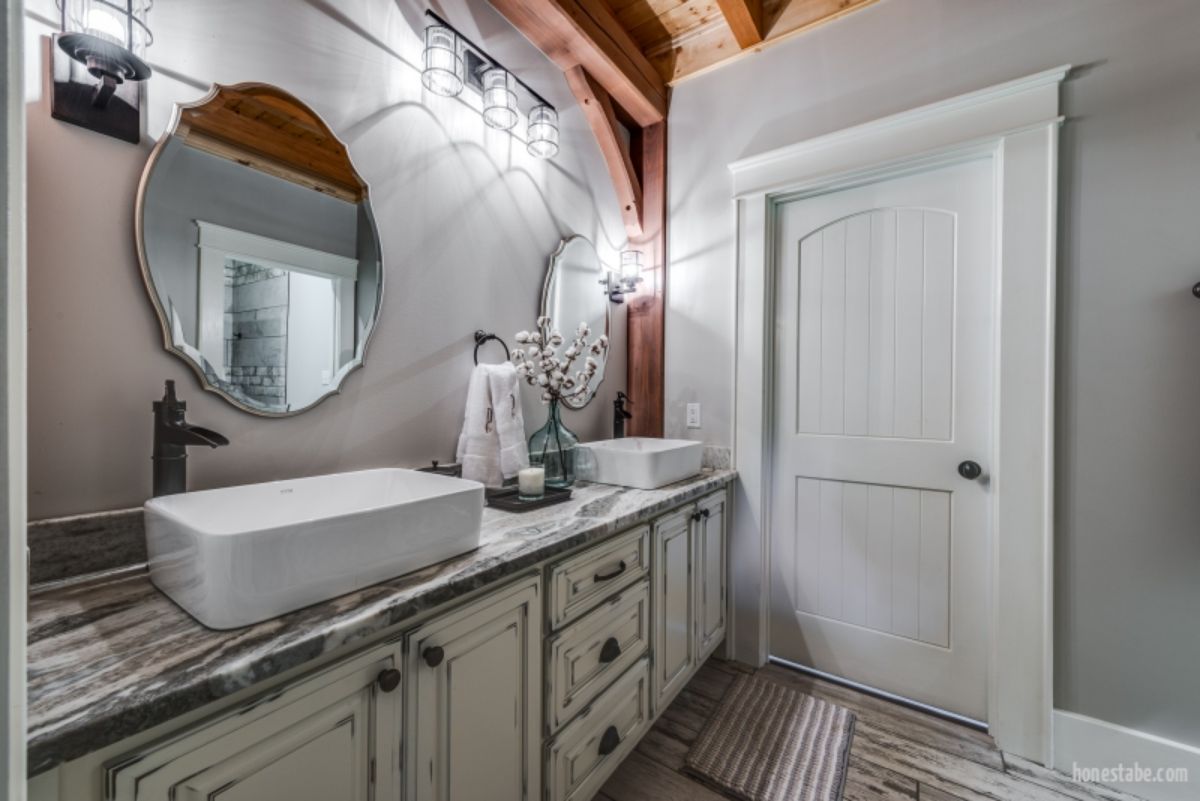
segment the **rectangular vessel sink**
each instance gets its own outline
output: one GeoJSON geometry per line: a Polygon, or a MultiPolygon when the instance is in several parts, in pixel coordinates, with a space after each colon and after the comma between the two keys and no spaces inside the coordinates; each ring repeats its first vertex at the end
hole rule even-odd
{"type": "Polygon", "coordinates": [[[227,629],[252,624],[426,567],[479,547],[484,491],[481,483],[404,469],[376,469],[165,496],[146,501],[144,510],[151,579],[155,585],[208,628],[227,629]]]}
{"type": "Polygon", "coordinates": [[[701,443],[692,441],[638,437],[631,437],[580,444],[577,449],[577,475],[584,480],[643,489],[655,489],[693,476],[700,473],[703,447],[701,443]]]}

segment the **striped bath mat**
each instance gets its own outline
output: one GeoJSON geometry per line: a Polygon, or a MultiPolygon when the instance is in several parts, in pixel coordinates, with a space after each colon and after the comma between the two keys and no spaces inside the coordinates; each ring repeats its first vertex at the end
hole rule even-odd
{"type": "Polygon", "coordinates": [[[855,717],[849,710],[760,677],[748,675],[738,678],[689,752],[685,762],[688,771],[715,787],[746,801],[839,801],[844,786],[855,717]]]}

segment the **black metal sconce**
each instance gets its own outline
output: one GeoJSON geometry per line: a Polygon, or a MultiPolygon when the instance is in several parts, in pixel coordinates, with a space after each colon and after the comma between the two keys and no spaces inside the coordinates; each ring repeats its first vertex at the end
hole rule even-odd
{"type": "Polygon", "coordinates": [[[150,77],[152,71],[143,59],[145,49],[154,41],[146,19],[154,0],[59,0],[62,32],[55,35],[52,51],[53,89],[51,112],[54,118],[134,143],[140,140],[140,82],[150,77]]]}

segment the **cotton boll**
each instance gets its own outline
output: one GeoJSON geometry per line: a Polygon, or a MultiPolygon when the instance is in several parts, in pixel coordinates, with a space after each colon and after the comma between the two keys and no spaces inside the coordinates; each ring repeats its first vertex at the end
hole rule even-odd
{"type": "Polygon", "coordinates": [[[586,337],[590,333],[590,329],[586,322],[580,322],[577,329],[577,333],[579,337],[586,337]]]}
{"type": "Polygon", "coordinates": [[[563,336],[557,331],[553,331],[550,337],[550,344],[557,346],[563,344],[564,340],[563,336]]]}
{"type": "Polygon", "coordinates": [[[519,331],[515,336],[516,341],[519,343],[526,343],[530,341],[530,333],[527,331],[519,331]]]}
{"type": "Polygon", "coordinates": [[[537,384],[543,387],[548,386],[549,380],[546,374],[542,373],[537,375],[537,384]]]}
{"type": "Polygon", "coordinates": [[[538,332],[531,332],[529,335],[529,341],[538,345],[542,344],[542,335],[538,332]]]}
{"type": "Polygon", "coordinates": [[[537,359],[541,354],[541,350],[538,346],[534,346],[528,349],[528,355],[530,359],[537,359]]]}
{"type": "Polygon", "coordinates": [[[514,349],[511,353],[511,360],[515,363],[522,362],[525,358],[525,353],[523,349],[514,349]]]}

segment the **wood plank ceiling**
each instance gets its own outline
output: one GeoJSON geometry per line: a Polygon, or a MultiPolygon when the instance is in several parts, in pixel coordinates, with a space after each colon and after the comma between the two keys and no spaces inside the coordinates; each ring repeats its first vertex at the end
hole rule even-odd
{"type": "Polygon", "coordinates": [[[869,5],[878,0],[602,0],[666,83],[672,84],[715,67],[747,51],[754,51],[869,5]]]}

